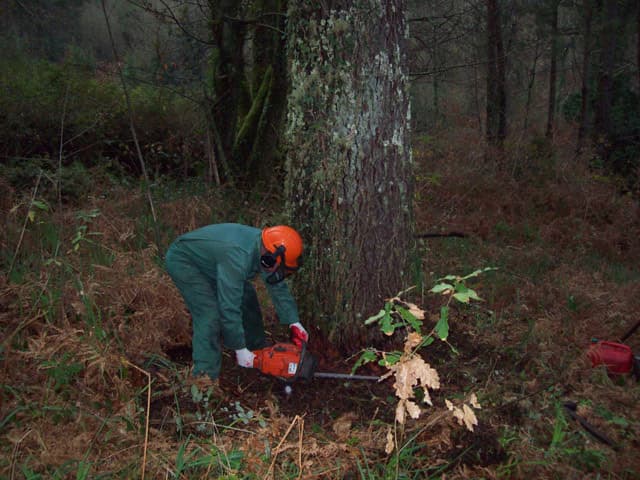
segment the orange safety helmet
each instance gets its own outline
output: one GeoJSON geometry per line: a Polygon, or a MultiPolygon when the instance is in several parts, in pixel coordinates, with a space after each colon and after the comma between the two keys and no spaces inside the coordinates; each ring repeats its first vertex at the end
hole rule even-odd
{"type": "Polygon", "coordinates": [[[296,230],[290,227],[282,225],[263,228],[261,236],[263,244],[268,253],[261,257],[261,263],[264,267],[269,268],[281,263],[281,258],[284,258],[284,267],[289,270],[296,270],[300,267],[303,248],[303,242],[301,237],[296,230]]]}

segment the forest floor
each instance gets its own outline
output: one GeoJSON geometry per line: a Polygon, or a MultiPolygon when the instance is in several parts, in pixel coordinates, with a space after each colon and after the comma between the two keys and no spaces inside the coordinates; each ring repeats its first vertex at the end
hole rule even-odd
{"type": "MultiPolygon", "coordinates": [[[[230,354],[223,356],[222,398],[195,391],[185,385],[190,365],[190,316],[147,237],[153,236],[149,217],[140,214],[146,199],[138,192],[108,186],[60,214],[36,207],[5,184],[0,206],[6,226],[1,246],[11,270],[0,277],[0,362],[0,478],[336,478],[458,478],[640,479],[640,386],[630,375],[610,376],[603,367],[592,368],[585,354],[593,339],[618,341],[640,317],[640,209],[637,200],[620,193],[614,181],[591,171],[570,155],[546,155],[534,146],[524,147],[501,165],[490,163],[459,137],[455,143],[422,138],[415,142],[417,232],[464,232],[465,238],[432,238],[419,240],[426,288],[411,299],[427,312],[426,323],[435,322],[443,299],[427,292],[439,277],[496,267],[470,284],[483,301],[451,309],[449,345],[438,341],[425,348],[423,356],[440,374],[440,389],[431,391],[432,407],[425,405],[420,416],[401,426],[394,422],[397,400],[390,378],[379,383],[320,379],[295,384],[288,395],[281,381],[235,366],[230,354]],[[478,423],[472,432],[457,423],[444,402],[462,400],[473,392],[479,400],[478,423]],[[396,448],[387,454],[389,434],[396,448]]],[[[275,198],[265,193],[208,192],[193,194],[155,191],[164,245],[177,234],[207,223],[229,221],[257,224],[267,216],[275,198]]],[[[319,356],[321,371],[350,372],[358,355],[344,359],[311,324],[311,350],[319,356]]],[[[287,333],[267,306],[264,319],[271,339],[286,340],[287,333]]],[[[640,355],[640,330],[624,341],[640,355]]],[[[379,374],[381,369],[366,365],[356,373],[379,374]]]]}

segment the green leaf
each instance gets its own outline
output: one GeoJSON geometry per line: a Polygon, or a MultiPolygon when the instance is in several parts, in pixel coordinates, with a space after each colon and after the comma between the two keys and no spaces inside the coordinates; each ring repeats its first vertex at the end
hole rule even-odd
{"type": "Polygon", "coordinates": [[[451,281],[458,281],[458,280],[460,277],[456,275],[448,275],[446,276],[441,278],[437,280],[439,282],[444,280],[451,281]]]}
{"type": "Polygon", "coordinates": [[[490,271],[498,270],[498,268],[496,267],[486,267],[486,268],[474,271],[474,272],[463,277],[462,276],[462,280],[465,280],[471,278],[476,277],[483,273],[490,271]]]}
{"type": "Polygon", "coordinates": [[[352,374],[361,366],[367,363],[373,362],[373,361],[377,360],[378,356],[374,350],[368,349],[365,350],[357,361],[352,369],[352,374]]]}
{"type": "Polygon", "coordinates": [[[368,318],[364,323],[365,325],[369,325],[376,322],[382,318],[387,312],[383,309],[381,309],[378,313],[368,318]]]}
{"type": "Polygon", "coordinates": [[[435,331],[439,338],[444,341],[447,339],[449,332],[448,315],[449,311],[449,307],[443,305],[440,310],[440,317],[435,327],[435,331]]]}
{"type": "MultiPolygon", "coordinates": [[[[462,295],[467,297],[466,301],[463,303],[468,303],[469,299],[478,300],[478,301],[482,300],[480,298],[474,290],[469,288],[463,284],[461,283],[456,285],[455,290],[462,295]]],[[[456,296],[454,293],[454,298],[456,298],[456,296]]],[[[464,300],[459,300],[462,301],[464,300]]]]}
{"type": "Polygon", "coordinates": [[[28,217],[31,222],[33,222],[35,218],[35,211],[31,210],[29,210],[28,213],[28,217]]]}
{"type": "Polygon", "coordinates": [[[469,294],[467,293],[456,293],[453,295],[453,299],[454,298],[460,302],[465,303],[469,303],[469,294]]]}
{"type": "Polygon", "coordinates": [[[408,323],[412,327],[414,331],[419,332],[421,331],[422,321],[418,319],[407,309],[403,307],[397,306],[396,309],[400,314],[404,321],[408,323]]]}
{"type": "Polygon", "coordinates": [[[397,352],[386,352],[383,358],[378,361],[379,365],[386,367],[392,366],[393,365],[399,361],[401,357],[401,353],[397,352]]]}
{"type": "Polygon", "coordinates": [[[203,394],[194,383],[193,385],[192,383],[190,391],[192,398],[193,402],[197,404],[198,403],[203,399],[203,394]]]}
{"type": "Polygon", "coordinates": [[[469,289],[468,288],[467,293],[469,296],[469,298],[474,300],[481,301],[481,299],[473,289],[469,289]]]}
{"type": "Polygon", "coordinates": [[[430,292],[435,293],[440,293],[452,290],[454,290],[453,286],[447,283],[440,283],[436,285],[430,290],[430,292]]]}
{"type": "Polygon", "coordinates": [[[48,206],[45,202],[38,200],[33,200],[32,203],[32,205],[43,211],[48,211],[49,207],[48,206]]]}
{"type": "Polygon", "coordinates": [[[386,302],[385,305],[385,309],[384,307],[385,313],[390,314],[392,306],[392,303],[390,302],[386,302]]]}
{"type": "Polygon", "coordinates": [[[382,317],[381,324],[381,329],[383,333],[389,336],[393,334],[395,327],[392,323],[392,319],[391,315],[387,312],[384,313],[386,314],[382,317]]]}

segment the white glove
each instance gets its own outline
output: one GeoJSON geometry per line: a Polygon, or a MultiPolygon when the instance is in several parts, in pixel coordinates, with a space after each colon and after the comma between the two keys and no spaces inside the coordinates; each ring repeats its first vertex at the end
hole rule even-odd
{"type": "Polygon", "coordinates": [[[237,364],[242,367],[249,368],[253,368],[253,364],[255,356],[255,354],[246,348],[235,351],[237,364]]]}

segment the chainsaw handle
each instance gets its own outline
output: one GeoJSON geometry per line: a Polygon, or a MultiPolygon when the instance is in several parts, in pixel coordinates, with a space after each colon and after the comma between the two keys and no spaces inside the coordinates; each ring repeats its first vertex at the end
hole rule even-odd
{"type": "Polygon", "coordinates": [[[640,320],[639,320],[620,338],[621,342],[623,342],[633,334],[640,326],[640,320]]]}

